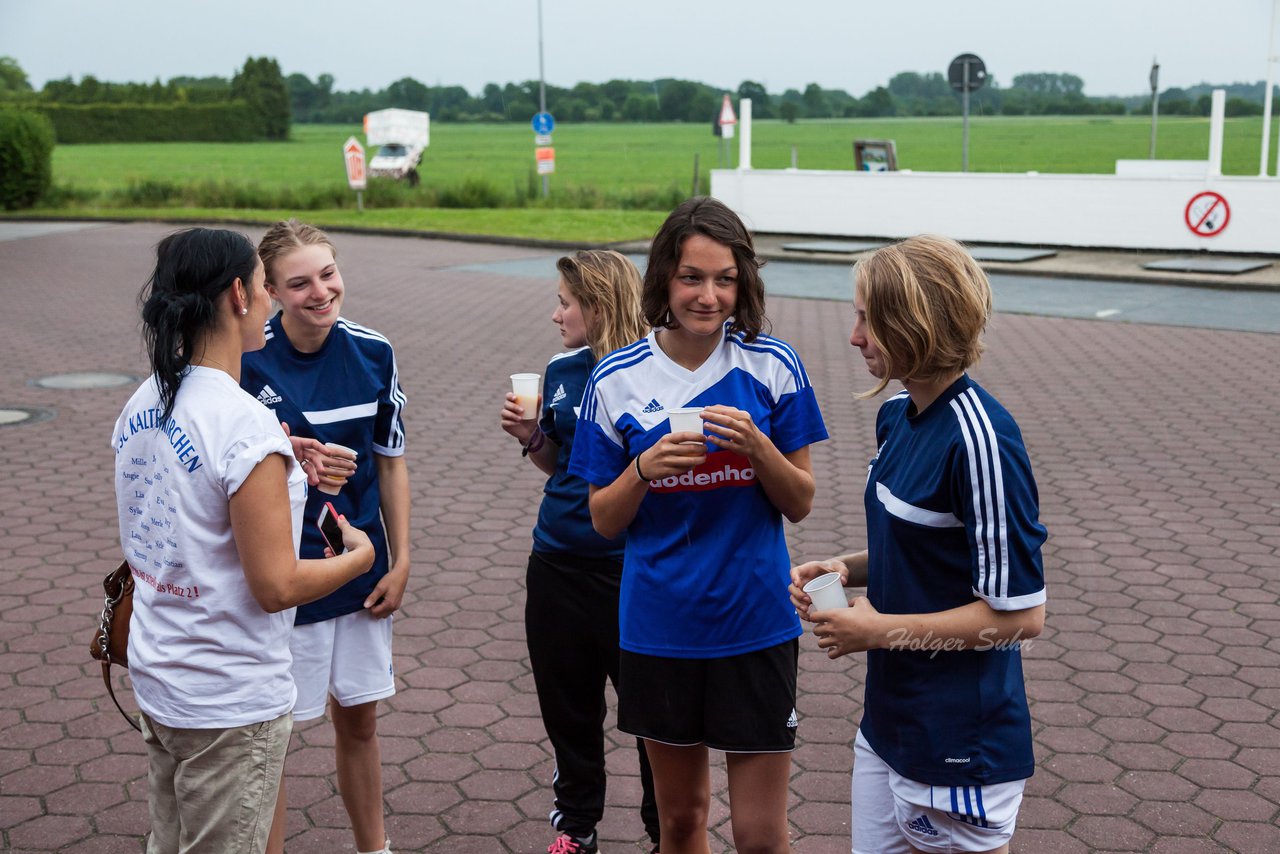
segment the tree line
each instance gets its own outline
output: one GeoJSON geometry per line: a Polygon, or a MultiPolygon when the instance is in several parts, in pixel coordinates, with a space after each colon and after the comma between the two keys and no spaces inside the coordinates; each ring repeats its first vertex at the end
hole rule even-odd
{"type": "MultiPolygon", "coordinates": [[[[332,74],[319,74],[314,80],[299,72],[283,76],[275,59],[252,59],[232,78],[179,76],[162,83],[109,83],[89,76],[48,81],[39,92],[34,92],[14,60],[0,56],[0,99],[75,105],[98,104],[209,104],[246,100],[261,116],[268,138],[279,138],[289,122],[358,124],[366,112],[389,107],[428,111],[436,121],[526,122],[539,109],[538,81],[488,83],[475,96],[462,86],[430,86],[406,76],[379,90],[337,90],[332,74]]],[[[752,99],[754,116],[764,119],[943,116],[960,115],[962,101],[941,72],[903,72],[858,98],[847,91],[813,84],[772,94],[758,81],[744,80],[728,95],[752,99]]],[[[560,121],[711,122],[718,113],[725,90],[696,81],[665,78],[646,81],[613,79],[603,83],[581,82],[572,87],[546,86],[547,107],[560,121]]],[[[1036,72],[1015,75],[1007,88],[990,76],[985,87],[971,94],[971,112],[978,115],[1149,114],[1151,97],[1092,97],[1084,94],[1084,79],[1071,73],[1036,72]]],[[[1159,107],[1163,114],[1208,115],[1209,107],[1208,83],[1190,89],[1170,88],[1161,93],[1159,107]]],[[[1263,83],[1229,86],[1228,115],[1261,114],[1263,83]]]]}

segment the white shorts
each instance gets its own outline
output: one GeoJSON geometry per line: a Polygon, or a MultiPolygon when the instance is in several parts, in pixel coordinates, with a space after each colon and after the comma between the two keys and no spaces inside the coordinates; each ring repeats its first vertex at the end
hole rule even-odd
{"type": "Polygon", "coordinates": [[[1013,836],[1026,780],[980,786],[932,786],[907,779],[898,774],[879,757],[859,731],[855,740],[852,782],[852,854],[909,854],[911,847],[930,852],[987,852],[1008,843],[1013,836]]]}
{"type": "Polygon", "coordinates": [[[295,627],[291,636],[290,647],[293,659],[292,674],[297,687],[297,698],[293,713],[295,721],[310,720],[324,716],[327,696],[331,695],[342,707],[350,707],[392,696],[395,692],[392,658],[392,616],[377,618],[363,610],[332,619],[295,627]]]}

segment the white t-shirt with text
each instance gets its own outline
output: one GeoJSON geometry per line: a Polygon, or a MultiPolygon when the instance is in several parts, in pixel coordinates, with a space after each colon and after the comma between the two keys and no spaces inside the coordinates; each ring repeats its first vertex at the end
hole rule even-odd
{"type": "Polygon", "coordinates": [[[275,416],[222,371],[195,366],[183,377],[171,415],[164,419],[154,378],[148,379],[132,396],[116,423],[111,442],[116,455],[115,483],[122,548],[136,582],[128,651],[131,680],[139,707],[158,723],[178,728],[229,728],[270,720],[293,709],[296,693],[290,670],[289,640],[294,618],[293,608],[273,614],[265,612],[250,593],[231,528],[229,501],[258,463],[277,452],[286,458],[294,552],[296,556],[306,495],[306,479],[275,416]]]}

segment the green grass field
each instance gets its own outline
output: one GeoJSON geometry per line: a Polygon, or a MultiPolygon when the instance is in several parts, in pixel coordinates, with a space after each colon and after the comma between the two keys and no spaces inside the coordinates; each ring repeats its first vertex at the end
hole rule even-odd
{"type": "MultiPolygon", "coordinates": [[[[292,141],[281,143],[180,143],[69,145],[55,149],[55,183],[99,190],[122,187],[132,180],[229,180],[270,185],[343,183],[341,143],[360,129],[338,125],[294,125],[292,141]]],[[[709,125],[663,124],[586,124],[558,126],[554,136],[557,164],[552,186],[691,186],[695,154],[703,171],[720,166],[719,140],[710,135],[709,125]]],[[[1147,157],[1150,120],[1137,117],[979,117],[971,120],[970,167],[972,171],[1112,173],[1115,159],[1147,157]]],[[[900,167],[922,171],[959,171],[961,155],[961,122],[956,118],[801,121],[794,124],[760,120],[754,123],[753,165],[760,169],[789,167],[794,145],[801,169],[851,169],[853,138],[895,138],[900,167]]],[[[480,177],[501,186],[526,185],[533,160],[533,134],[523,125],[435,124],[423,165],[424,183],[442,185],[480,177]]],[[[1208,156],[1208,119],[1169,117],[1160,121],[1157,156],[1170,159],[1202,159],[1208,156]]],[[[1257,174],[1261,119],[1243,118],[1226,121],[1223,170],[1228,174],[1257,174]]],[[[729,141],[735,164],[738,139],[729,141]]]]}
{"type": "MultiPolygon", "coordinates": [[[[696,156],[701,193],[709,189],[709,169],[720,167],[721,146],[706,124],[587,124],[558,126],[554,134],[557,172],[550,177],[551,199],[538,198],[540,183],[533,173],[533,137],[527,125],[436,124],[420,171],[424,183],[416,190],[386,180],[372,181],[364,214],[356,213],[354,193],[346,189],[340,146],[359,127],[336,125],[294,125],[292,140],[282,143],[198,143],[63,145],[54,153],[55,202],[39,213],[61,215],[234,217],[258,220],[284,211],[331,225],[362,223],[370,225],[600,242],[648,236],[665,211],[692,191],[696,156]]],[[[1115,159],[1146,157],[1150,130],[1148,117],[974,117],[970,127],[970,169],[984,172],[1113,173],[1115,159]]],[[[853,138],[895,139],[900,168],[921,171],[959,171],[961,158],[961,121],[957,118],[754,122],[753,166],[766,169],[790,167],[793,146],[801,169],[853,169],[853,138]]],[[[1208,152],[1209,121],[1203,118],[1169,117],[1160,121],[1157,155],[1165,159],[1204,159],[1208,152]]],[[[1261,118],[1228,119],[1224,139],[1224,173],[1257,174],[1261,118]]],[[[736,165],[737,138],[729,143],[729,165],[736,165]]]]}

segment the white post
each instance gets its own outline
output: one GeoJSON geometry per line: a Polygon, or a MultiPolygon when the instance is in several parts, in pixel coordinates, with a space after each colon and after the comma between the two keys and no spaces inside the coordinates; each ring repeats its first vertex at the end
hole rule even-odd
{"type": "Polygon", "coordinates": [[[1259,175],[1265,177],[1269,172],[1269,148],[1272,112],[1273,73],[1276,60],[1275,49],[1275,29],[1277,13],[1280,8],[1280,0],[1273,0],[1273,4],[1269,31],[1269,44],[1267,56],[1267,69],[1266,80],[1263,96],[1263,116],[1260,167],[1259,175]]]}
{"type": "Polygon", "coordinates": [[[739,103],[740,148],[738,170],[751,170],[752,104],[751,99],[743,98],[739,103]]]}
{"type": "Polygon", "coordinates": [[[1210,177],[1222,176],[1223,139],[1225,116],[1225,89],[1216,89],[1212,91],[1211,110],[1211,122],[1208,161],[1208,173],[1210,177]]]}

